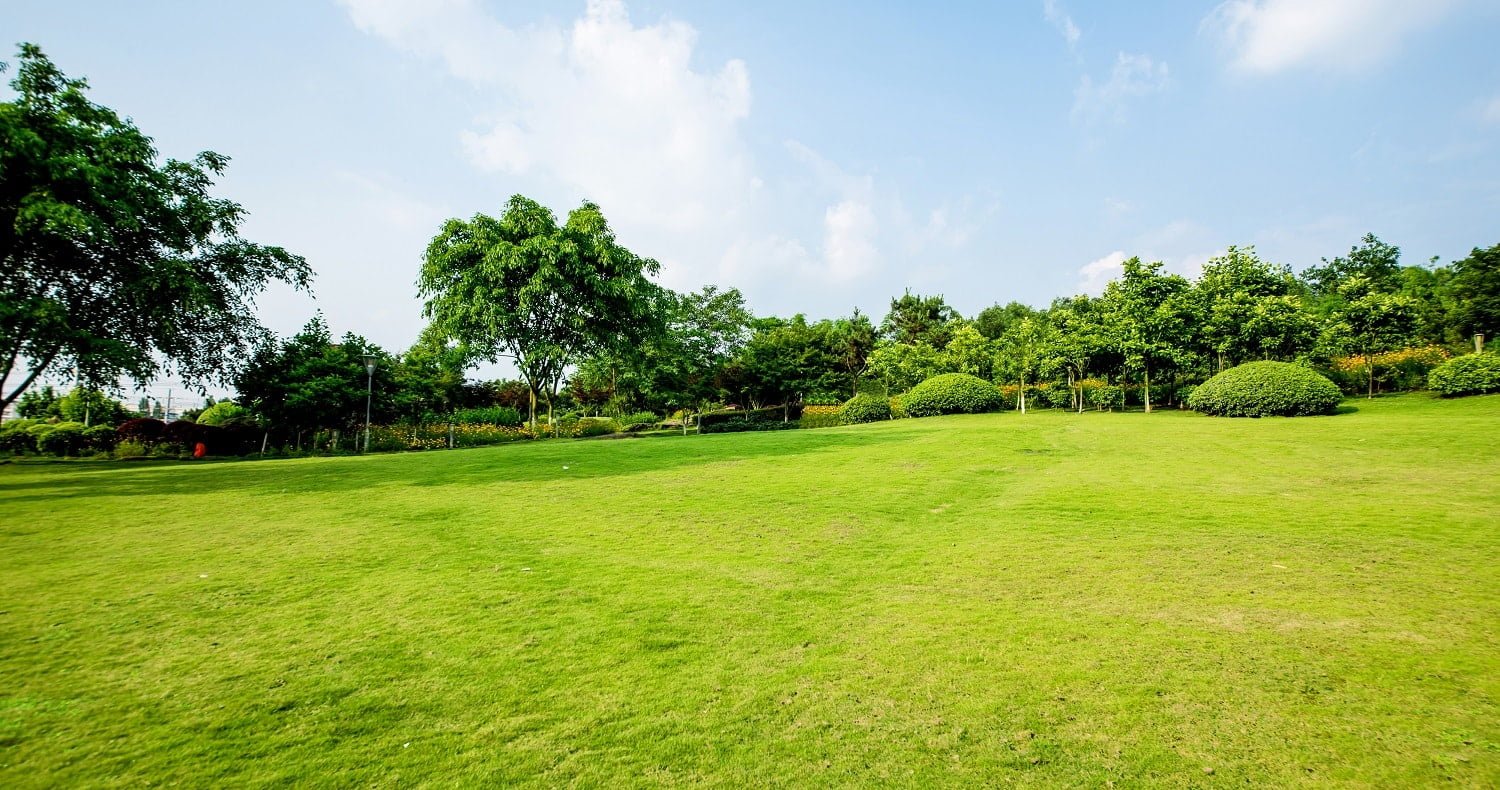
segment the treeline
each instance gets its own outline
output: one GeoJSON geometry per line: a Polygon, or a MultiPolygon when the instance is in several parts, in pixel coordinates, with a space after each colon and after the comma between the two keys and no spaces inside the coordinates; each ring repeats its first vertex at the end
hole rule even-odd
{"type": "Polygon", "coordinates": [[[1042,309],[1012,302],[963,317],[940,296],[902,294],[878,322],[858,311],[832,320],[752,315],[739,291],[708,287],[686,295],[655,287],[644,277],[654,264],[619,251],[595,207],[580,209],[595,223],[592,250],[628,264],[588,283],[591,263],[575,260],[568,299],[535,285],[558,277],[543,262],[590,246],[570,238],[542,207],[518,197],[505,219],[450,223],[428,254],[429,276],[450,285],[472,277],[428,303],[434,322],[414,346],[391,354],[355,334],[334,340],[320,318],[290,339],[264,344],[235,381],[241,403],[288,442],[320,428],[356,431],[363,422],[368,383],[375,424],[440,423],[484,406],[511,409],[501,424],[549,422],[536,405],[549,405],[566,417],[590,415],[669,418],[723,409],[840,402],[863,390],[893,396],[941,373],[962,372],[1001,384],[1011,406],[1083,409],[1178,404],[1189,388],[1228,367],[1251,360],[1299,361],[1318,368],[1351,393],[1421,388],[1429,368],[1473,348],[1473,335],[1500,331],[1500,244],[1447,266],[1403,266],[1398,248],[1369,235],[1348,252],[1301,272],[1260,258],[1253,248],[1231,248],[1191,280],[1165,271],[1161,263],[1130,259],[1101,295],[1061,297],[1042,309]],[[558,334],[579,340],[571,355],[561,341],[533,328],[603,311],[577,302],[612,289],[633,292],[635,322],[620,332],[620,314],[610,315],[608,329],[589,337],[587,319],[558,334]],[[469,382],[464,374],[487,348],[530,354],[532,376],[519,381],[469,382]],[[493,289],[478,280],[497,274],[485,266],[463,267],[446,258],[451,238],[462,239],[461,255],[511,261],[493,289]],[[516,292],[530,287],[548,300],[475,303],[472,293],[496,294],[507,279],[516,292]],[[468,327],[520,326],[514,336],[500,339],[444,322],[448,311],[460,313],[468,327]],[[475,243],[477,226],[496,234],[490,246],[475,243]],[[376,361],[373,379],[365,375],[365,359],[376,361]]]}

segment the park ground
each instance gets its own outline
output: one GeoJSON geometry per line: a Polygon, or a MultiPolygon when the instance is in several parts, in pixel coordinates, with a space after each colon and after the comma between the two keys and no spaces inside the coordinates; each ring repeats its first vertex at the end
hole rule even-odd
{"type": "Polygon", "coordinates": [[[0,466],[0,784],[8,787],[185,785],[677,785],[1383,786],[1500,785],[1500,395],[1443,402],[1419,395],[1351,401],[1338,416],[1234,421],[1178,412],[958,416],[816,430],[612,441],[562,441],[416,454],[197,464],[68,463],[0,466]]]}

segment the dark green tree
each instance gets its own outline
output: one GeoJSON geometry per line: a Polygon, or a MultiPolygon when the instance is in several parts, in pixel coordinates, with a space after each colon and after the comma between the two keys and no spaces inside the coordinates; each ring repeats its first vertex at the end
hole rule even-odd
{"type": "Polygon", "coordinates": [[[0,390],[0,410],[12,402],[49,370],[74,367],[85,381],[99,382],[128,377],[143,386],[166,368],[190,384],[222,380],[266,333],[254,313],[253,297],[274,281],[305,290],[312,274],[304,260],[280,248],[253,244],[238,235],[245,209],[208,191],[229,162],[227,156],[205,151],[190,161],[160,160],[151,139],[127,119],[87,99],[85,80],[66,78],[35,45],[22,44],[12,100],[0,104],[0,350],[0,383],[18,373],[19,383],[0,390]]]}
{"type": "Polygon", "coordinates": [[[1453,264],[1452,288],[1457,302],[1456,313],[1458,330],[1466,338],[1478,334],[1493,338],[1500,334],[1500,243],[1487,249],[1475,248],[1468,257],[1453,264]]]}
{"type": "Polygon", "coordinates": [[[881,323],[881,335],[897,343],[908,344],[924,344],[936,349],[942,349],[949,341],[956,322],[962,320],[959,315],[940,295],[925,297],[906,291],[901,297],[892,299],[889,312],[881,323]]]}

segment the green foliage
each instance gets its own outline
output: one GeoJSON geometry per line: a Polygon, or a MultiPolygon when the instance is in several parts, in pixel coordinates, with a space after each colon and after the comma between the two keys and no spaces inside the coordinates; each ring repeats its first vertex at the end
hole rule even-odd
{"type": "Polygon", "coordinates": [[[201,425],[222,426],[238,420],[243,421],[250,417],[250,411],[230,400],[216,402],[199,414],[195,422],[201,425]]]}
{"type": "Polygon", "coordinates": [[[86,426],[79,422],[64,422],[47,426],[47,430],[36,433],[38,451],[59,456],[77,455],[79,451],[87,447],[86,426]]]}
{"type": "Polygon", "coordinates": [[[469,221],[449,219],[427,248],[418,283],[426,314],[439,334],[465,344],[477,357],[496,361],[503,356],[512,358],[533,391],[551,404],[564,370],[590,354],[639,346],[660,329],[664,293],[648,278],[660,269],[656,261],[638,256],[619,244],[597,205],[585,202],[560,226],[552,212],[535,201],[515,194],[498,220],[479,213],[469,221]]]}
{"type": "Polygon", "coordinates": [[[621,431],[621,425],[615,419],[606,417],[580,417],[573,429],[573,435],[579,437],[589,437],[613,434],[621,431]]]}
{"type": "Polygon", "coordinates": [[[21,418],[36,419],[60,418],[60,413],[58,403],[60,399],[52,386],[48,385],[38,389],[29,391],[22,395],[16,404],[16,412],[21,418]]]}
{"type": "Polygon", "coordinates": [[[1089,387],[1085,389],[1088,404],[1098,410],[1112,410],[1125,407],[1125,393],[1122,387],[1102,383],[1097,386],[1089,387]]]}
{"type": "Polygon", "coordinates": [[[454,424],[486,424],[506,426],[520,426],[524,421],[523,417],[516,409],[505,406],[493,406],[455,410],[449,418],[454,424]]]}
{"type": "Polygon", "coordinates": [[[118,442],[113,449],[115,456],[121,459],[146,457],[149,453],[149,447],[141,442],[128,440],[118,442]]]}
{"type": "Polygon", "coordinates": [[[880,328],[882,335],[892,342],[909,345],[924,345],[934,349],[942,349],[949,341],[961,318],[957,312],[947,304],[941,295],[925,297],[906,291],[902,296],[891,300],[890,309],[880,328]]]}
{"type": "Polygon", "coordinates": [[[1500,354],[1488,352],[1479,354],[1471,354],[1453,358],[1429,372],[1428,383],[1431,389],[1446,397],[1500,392],[1500,354]]]}
{"type": "Polygon", "coordinates": [[[0,451],[8,452],[14,454],[22,454],[36,451],[36,438],[31,430],[40,423],[30,419],[15,419],[0,425],[0,451]]]}
{"type": "Polygon", "coordinates": [[[795,429],[800,427],[801,410],[778,406],[768,408],[749,410],[730,410],[703,414],[699,418],[699,433],[705,434],[716,433],[795,429]]]}
{"type": "Polygon", "coordinates": [[[14,81],[15,99],[0,104],[0,284],[0,359],[21,360],[29,373],[11,393],[0,393],[0,406],[11,403],[41,375],[57,367],[74,368],[87,381],[109,381],[125,376],[143,385],[165,368],[189,383],[216,379],[243,359],[263,333],[252,299],[270,283],[280,282],[304,289],[312,276],[306,261],[279,248],[256,245],[238,235],[246,211],[238,204],[210,193],[213,181],[224,173],[229,158],[207,150],[190,161],[161,160],[152,141],[129,120],[87,98],[87,82],[66,77],[35,45],[23,44],[14,81]]]}
{"type": "Polygon", "coordinates": [[[844,403],[840,409],[840,418],[844,423],[853,424],[873,422],[888,420],[892,418],[892,412],[889,399],[871,394],[861,394],[855,396],[844,403]]]}
{"type": "Polygon", "coordinates": [[[914,387],[902,397],[902,403],[906,414],[912,417],[921,417],[945,414],[990,412],[998,410],[1004,405],[1000,390],[989,382],[971,375],[960,373],[951,373],[932,377],[914,387]]]}
{"type": "Polygon", "coordinates": [[[948,358],[943,352],[925,344],[911,344],[883,341],[873,351],[869,359],[869,372],[872,378],[883,384],[888,392],[904,392],[929,378],[951,371],[948,358]]]}
{"type": "Polygon", "coordinates": [[[115,428],[110,425],[94,425],[85,429],[82,436],[85,447],[100,451],[109,451],[114,449],[118,440],[118,435],[115,428]]]}
{"type": "Polygon", "coordinates": [[[1335,384],[1315,371],[1300,365],[1271,361],[1263,361],[1243,364],[1220,373],[1197,387],[1187,402],[1193,410],[1217,416],[1240,417],[1292,416],[1332,414],[1342,399],[1342,394],[1335,384]]]}
{"type": "Polygon", "coordinates": [[[1465,340],[1477,332],[1500,341],[1500,243],[1485,249],[1475,248],[1468,257],[1454,263],[1452,285],[1457,304],[1457,328],[1465,340]]]}

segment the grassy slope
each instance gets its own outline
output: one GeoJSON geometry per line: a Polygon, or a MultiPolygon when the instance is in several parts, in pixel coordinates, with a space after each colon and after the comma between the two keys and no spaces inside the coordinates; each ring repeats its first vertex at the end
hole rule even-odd
{"type": "Polygon", "coordinates": [[[646,783],[762,784],[1024,782],[1034,784],[1430,784],[1493,785],[1500,781],[1500,396],[1441,403],[1417,396],[1355,403],[1358,413],[1292,420],[1221,420],[1180,413],[952,417],[815,431],[604,442],[566,442],[399,456],[149,467],[73,465],[0,469],[0,784],[256,783],[315,777],[347,783],[602,783],[621,774],[646,783]]]}

